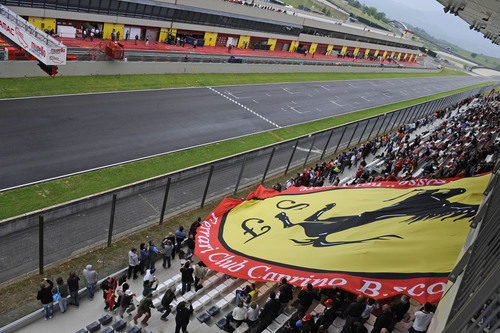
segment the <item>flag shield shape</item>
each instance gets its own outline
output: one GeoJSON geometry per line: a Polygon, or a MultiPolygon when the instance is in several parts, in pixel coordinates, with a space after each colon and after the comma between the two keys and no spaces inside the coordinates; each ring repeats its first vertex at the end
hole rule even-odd
{"type": "Polygon", "coordinates": [[[469,230],[469,226],[480,205],[490,174],[470,178],[419,180],[395,182],[380,182],[341,187],[293,187],[281,192],[260,187],[243,201],[225,198],[198,228],[196,254],[211,268],[240,278],[259,281],[279,282],[286,277],[290,283],[303,287],[309,283],[318,288],[328,288],[339,287],[351,292],[378,299],[398,294],[405,294],[421,302],[439,300],[446,284],[448,274],[452,271],[469,230]]]}

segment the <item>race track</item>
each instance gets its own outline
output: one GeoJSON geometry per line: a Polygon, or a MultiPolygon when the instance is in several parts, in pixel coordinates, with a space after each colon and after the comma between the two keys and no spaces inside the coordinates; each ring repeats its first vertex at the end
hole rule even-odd
{"type": "Polygon", "coordinates": [[[50,178],[203,144],[305,122],[455,89],[483,82],[485,78],[468,76],[382,79],[225,86],[91,94],[34,98],[6,99],[0,101],[0,190],[50,178]]]}

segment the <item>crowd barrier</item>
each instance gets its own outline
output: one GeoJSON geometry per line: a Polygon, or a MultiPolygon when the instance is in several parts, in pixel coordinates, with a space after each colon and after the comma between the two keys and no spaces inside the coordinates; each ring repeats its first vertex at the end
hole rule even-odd
{"type": "Polygon", "coordinates": [[[6,254],[0,263],[0,284],[38,269],[42,275],[44,267],[86,250],[105,244],[109,246],[114,238],[128,234],[147,225],[163,222],[166,218],[196,207],[203,207],[208,201],[235,193],[244,188],[264,182],[269,178],[277,176],[290,177],[290,170],[321,160],[344,149],[370,139],[465,99],[492,88],[492,84],[371,117],[289,140],[156,177],[87,197],[1,221],[0,226],[0,251],[6,254]],[[31,245],[20,248],[21,243],[31,245]]]}

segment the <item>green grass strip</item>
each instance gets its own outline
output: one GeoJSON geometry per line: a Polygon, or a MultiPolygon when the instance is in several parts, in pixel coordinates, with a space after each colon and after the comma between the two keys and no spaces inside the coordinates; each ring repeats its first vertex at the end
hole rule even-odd
{"type": "Polygon", "coordinates": [[[10,78],[0,79],[0,98],[8,98],[34,96],[69,94],[114,91],[156,89],[166,88],[189,87],[267,83],[315,81],[390,78],[443,76],[458,75],[467,75],[462,72],[446,69],[438,73],[263,73],[233,74],[220,73],[210,74],[174,74],[140,75],[87,76],[66,76],[53,78],[47,77],[19,78],[10,78]]]}
{"type": "Polygon", "coordinates": [[[359,111],[311,122],[235,139],[231,139],[214,144],[206,145],[140,161],[90,172],[18,189],[0,193],[0,220],[65,202],[156,176],[246,151],[303,135],[394,110],[468,90],[490,83],[489,82],[450,91],[359,111]]]}

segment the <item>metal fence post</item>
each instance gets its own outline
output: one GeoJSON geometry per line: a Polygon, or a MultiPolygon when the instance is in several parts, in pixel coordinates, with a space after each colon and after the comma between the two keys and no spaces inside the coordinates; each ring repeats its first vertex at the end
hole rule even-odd
{"type": "Polygon", "coordinates": [[[399,115],[395,118],[397,119],[401,113],[401,110],[400,110],[396,112],[392,112],[391,114],[391,118],[390,116],[389,120],[385,126],[383,132],[381,133],[385,133],[386,132],[388,127],[391,123],[392,122],[392,118],[395,116],[393,115],[397,113],[399,115]]]}
{"type": "Polygon", "coordinates": [[[112,203],[110,215],[110,220],[109,225],[108,236],[107,247],[110,247],[111,245],[112,235],[113,231],[114,221],[115,212],[117,195],[115,194],[113,194],[112,199],[112,203]]]}
{"type": "Polygon", "coordinates": [[[286,169],[284,173],[284,175],[285,177],[288,171],[292,161],[297,147],[299,142],[299,139],[297,139],[295,143],[294,147],[290,156],[286,169]]]}
{"type": "Polygon", "coordinates": [[[168,198],[169,191],[171,182],[171,177],[168,177],[163,200],[162,206],[159,223],[161,225],[163,221],[164,217],[164,215],[168,198]]]}
{"type": "Polygon", "coordinates": [[[39,215],[39,274],[42,275],[44,271],[44,221],[44,217],[43,215],[39,215]]]}
{"type": "Polygon", "coordinates": [[[239,174],[235,187],[234,194],[236,194],[239,188],[240,183],[244,170],[244,169],[246,162],[246,155],[244,155],[244,156],[240,170],[239,174]]]}
{"type": "Polygon", "coordinates": [[[211,165],[207,181],[203,195],[201,204],[200,208],[203,208],[204,206],[204,205],[208,191],[209,187],[213,172],[214,168],[214,165],[211,165]]]}
{"type": "Polygon", "coordinates": [[[412,123],[413,122],[419,119],[418,117],[419,113],[420,109],[419,111],[419,106],[417,105],[415,105],[411,107],[413,108],[412,114],[413,112],[413,117],[411,119],[412,123]]]}
{"type": "Polygon", "coordinates": [[[339,147],[341,143],[343,138],[346,131],[347,125],[345,125],[344,124],[342,133],[340,139],[341,140],[339,140],[335,150],[333,154],[335,154],[338,150],[339,147]]]}
{"type": "Polygon", "coordinates": [[[307,163],[309,157],[314,145],[316,139],[316,135],[314,136],[313,136],[311,144],[305,159],[303,166],[304,166],[304,168],[307,163]]]}
{"type": "Polygon", "coordinates": [[[425,108],[425,105],[423,104],[419,104],[418,114],[418,118],[416,119],[421,119],[423,115],[424,112],[423,112],[425,108]]]}
{"type": "Polygon", "coordinates": [[[385,113],[383,119],[383,120],[380,127],[377,131],[376,135],[374,136],[378,137],[381,130],[384,125],[384,123],[387,117],[387,113],[385,113]]]}
{"type": "Polygon", "coordinates": [[[401,123],[399,124],[403,125],[406,124],[407,120],[408,119],[410,114],[411,114],[411,109],[406,107],[405,112],[401,120],[401,123]]]}
{"type": "Polygon", "coordinates": [[[273,147],[267,164],[262,178],[261,184],[263,184],[265,180],[267,174],[270,166],[271,164],[272,159],[276,149],[276,147],[273,147]]]}
{"type": "Polygon", "coordinates": [[[363,138],[363,136],[368,126],[370,120],[368,119],[366,123],[365,127],[362,132],[357,144],[359,144],[363,138]]]}
{"type": "Polygon", "coordinates": [[[368,139],[372,137],[371,136],[378,122],[381,117],[382,116],[377,116],[376,120],[374,124],[369,133],[368,138],[368,139]]]}
{"type": "Polygon", "coordinates": [[[329,136],[327,140],[323,151],[321,155],[320,159],[321,161],[324,157],[329,144],[333,133],[333,129],[331,129],[330,132],[329,136]]]}
{"type": "Polygon", "coordinates": [[[350,144],[352,140],[353,139],[358,127],[359,127],[359,122],[357,122],[352,134],[350,139],[346,147],[348,147],[346,148],[350,147],[350,144]]]}

